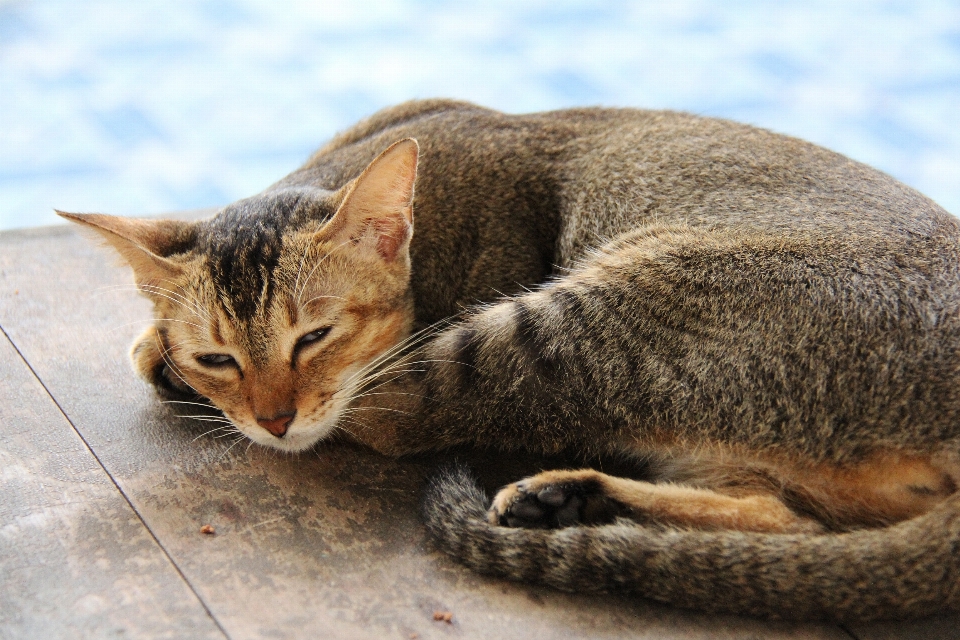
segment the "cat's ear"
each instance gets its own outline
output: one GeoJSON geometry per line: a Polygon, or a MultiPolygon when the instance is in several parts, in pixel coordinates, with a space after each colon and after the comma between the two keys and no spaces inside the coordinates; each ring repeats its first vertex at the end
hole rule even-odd
{"type": "Polygon", "coordinates": [[[338,243],[353,243],[359,251],[389,262],[409,260],[409,245],[413,230],[413,198],[419,151],[418,141],[411,138],[396,142],[379,156],[350,184],[337,212],[321,232],[325,239],[338,243]]]}
{"type": "Polygon", "coordinates": [[[183,246],[189,223],[171,220],[148,220],[98,214],[78,214],[55,211],[62,217],[94,231],[118,252],[122,259],[133,269],[136,282],[141,289],[156,286],[181,274],[182,266],[166,257],[183,246]]]}

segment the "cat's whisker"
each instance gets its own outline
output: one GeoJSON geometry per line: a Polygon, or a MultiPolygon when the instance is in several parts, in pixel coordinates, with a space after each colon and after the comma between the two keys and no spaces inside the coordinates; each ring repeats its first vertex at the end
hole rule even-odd
{"type": "Polygon", "coordinates": [[[219,463],[229,452],[233,448],[246,437],[242,436],[236,440],[218,457],[217,462],[219,463]]]}
{"type": "Polygon", "coordinates": [[[400,378],[405,373],[422,373],[426,371],[422,369],[404,369],[402,370],[394,370],[385,375],[397,374],[392,378],[378,382],[376,377],[372,376],[368,379],[363,381],[363,383],[356,386],[352,398],[361,397],[368,392],[376,390],[400,378]],[[372,383],[376,382],[378,383],[374,387],[364,388],[368,383],[372,383]]]}
{"type": "Polygon", "coordinates": [[[207,431],[197,436],[190,441],[195,443],[198,439],[228,428],[228,427],[224,426],[222,427],[218,427],[207,431]]]}
{"type": "Polygon", "coordinates": [[[152,285],[146,285],[138,286],[134,284],[126,285],[114,285],[110,287],[101,287],[101,293],[105,293],[111,290],[132,290],[140,293],[147,291],[155,295],[165,298],[189,311],[202,320],[211,321],[209,313],[200,305],[199,301],[181,294],[176,293],[172,290],[152,285]]]}
{"type": "Polygon", "coordinates": [[[310,273],[304,281],[296,297],[297,305],[300,305],[303,291],[305,290],[307,285],[319,267],[324,262],[338,250],[344,246],[352,244],[352,241],[348,239],[332,249],[317,261],[310,273]]]}
{"type": "Polygon", "coordinates": [[[361,367],[342,383],[344,386],[350,383],[359,377],[362,379],[364,377],[371,371],[376,369],[381,364],[397,353],[402,350],[402,346],[398,345],[388,350],[365,365],[361,367]]]}
{"type": "Polygon", "coordinates": [[[200,420],[215,420],[227,422],[230,422],[226,417],[218,415],[196,414],[177,414],[177,417],[186,418],[192,418],[200,420]]]}
{"type": "Polygon", "coordinates": [[[369,379],[375,376],[383,374],[388,374],[398,368],[396,367],[410,367],[422,364],[439,363],[446,363],[457,364],[465,366],[472,366],[462,362],[446,359],[425,359],[412,361],[402,360],[398,360],[388,366],[378,370],[374,373],[371,374],[369,379]]]}
{"type": "MultiPolygon", "coordinates": [[[[169,356],[168,349],[161,349],[160,352],[161,356],[168,367],[187,387],[192,388],[190,384],[186,380],[182,373],[169,356]]],[[[159,330],[157,330],[157,344],[163,344],[163,341],[160,339],[159,330]]]]}
{"type": "Polygon", "coordinates": [[[420,343],[438,334],[444,329],[457,322],[459,313],[452,316],[443,318],[413,333],[397,343],[392,347],[388,349],[377,359],[372,362],[376,362],[416,343],[420,343]]]}
{"type": "Polygon", "coordinates": [[[206,331],[206,328],[201,325],[191,322],[185,320],[170,318],[156,318],[155,320],[158,322],[176,322],[189,325],[196,327],[202,331],[206,331]]]}
{"type": "Polygon", "coordinates": [[[399,373],[388,380],[383,381],[369,389],[364,389],[364,385],[370,382],[374,382],[375,380],[371,378],[363,381],[359,384],[350,388],[350,393],[348,394],[351,399],[358,397],[357,393],[364,393],[378,389],[400,378],[402,374],[399,373]]]}
{"type": "Polygon", "coordinates": [[[393,392],[387,391],[385,392],[368,392],[353,396],[352,397],[353,400],[360,398],[377,395],[406,396],[415,397],[423,399],[429,399],[429,397],[425,395],[406,392],[393,392]]]}
{"type": "Polygon", "coordinates": [[[339,418],[336,427],[337,428],[356,438],[359,434],[361,432],[370,430],[370,426],[351,417],[346,417],[341,421],[339,418]],[[344,426],[343,422],[352,426],[359,428],[360,432],[352,431],[344,426]]]}
{"type": "Polygon", "coordinates": [[[372,373],[356,384],[358,388],[362,388],[363,384],[369,381],[373,381],[382,376],[400,372],[409,373],[425,371],[421,369],[399,369],[396,367],[414,367],[421,364],[440,363],[445,363],[456,364],[473,368],[471,365],[458,361],[443,359],[428,359],[410,362],[398,362],[372,373]]]}
{"type": "Polygon", "coordinates": [[[161,350],[160,352],[161,356],[168,367],[177,377],[180,381],[184,383],[185,385],[190,386],[187,382],[179,369],[169,356],[169,355],[167,350],[161,350]]]}
{"type": "Polygon", "coordinates": [[[142,320],[138,320],[134,321],[128,322],[118,324],[104,330],[107,334],[112,333],[133,325],[140,325],[142,326],[146,323],[142,320]]]}
{"type": "Polygon", "coordinates": [[[201,319],[209,322],[211,318],[208,311],[198,304],[199,302],[169,289],[148,285],[144,285],[140,288],[153,294],[167,299],[189,311],[201,319]]]}
{"type": "Polygon", "coordinates": [[[354,412],[359,411],[367,411],[371,410],[388,411],[398,413],[405,415],[412,415],[411,413],[403,410],[393,408],[383,407],[352,407],[345,409],[341,415],[348,415],[354,412]]]}
{"type": "Polygon", "coordinates": [[[199,315],[209,316],[209,311],[199,303],[201,302],[187,293],[180,287],[178,287],[179,291],[174,290],[166,287],[162,287],[155,285],[137,285],[138,289],[167,294],[176,298],[186,305],[196,310],[199,315]]]}
{"type": "Polygon", "coordinates": [[[321,296],[316,296],[305,302],[302,304],[307,305],[316,300],[323,299],[333,299],[346,300],[348,299],[341,296],[331,295],[319,295],[321,296]]]}
{"type": "MultiPolygon", "coordinates": [[[[399,358],[382,369],[374,366],[365,366],[351,376],[343,382],[343,387],[360,378],[356,384],[360,386],[366,381],[383,374],[388,373],[390,369],[407,366],[406,358],[414,356],[412,352],[399,358]]],[[[385,359],[377,364],[381,365],[389,359],[385,359]]]]}
{"type": "MultiPolygon", "coordinates": [[[[343,384],[345,385],[360,376],[364,375],[407,347],[411,348],[416,344],[421,343],[438,334],[445,325],[452,324],[453,318],[445,318],[426,327],[414,333],[387,350],[374,359],[369,363],[361,368],[347,379],[343,384]]],[[[411,353],[415,352],[414,348],[411,353]]]]}
{"type": "Polygon", "coordinates": [[[232,425],[234,424],[230,421],[226,419],[212,417],[197,416],[187,415],[179,415],[176,417],[192,419],[201,422],[217,423],[221,424],[232,425]]]}
{"type": "MultiPolygon", "coordinates": [[[[294,287],[294,292],[297,292],[299,288],[300,278],[305,261],[310,249],[314,245],[309,240],[305,245],[298,269],[296,281],[294,287]]],[[[326,220],[317,221],[317,224],[312,233],[314,235],[319,232],[322,226],[325,224],[326,220]]]]}
{"type": "Polygon", "coordinates": [[[216,405],[203,403],[186,401],[174,400],[162,400],[159,404],[181,404],[198,406],[206,408],[210,408],[217,409],[216,405]]]}

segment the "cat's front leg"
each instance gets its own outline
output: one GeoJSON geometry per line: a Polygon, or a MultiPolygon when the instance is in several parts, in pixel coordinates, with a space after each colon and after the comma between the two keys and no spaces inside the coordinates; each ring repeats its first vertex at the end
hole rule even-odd
{"type": "Polygon", "coordinates": [[[419,377],[408,372],[387,374],[385,381],[376,383],[373,391],[360,391],[338,417],[338,429],[351,440],[385,455],[396,457],[441,448],[423,424],[423,407],[426,392],[419,377]]]}
{"type": "Polygon", "coordinates": [[[732,496],[709,490],[673,484],[657,484],[611,476],[591,469],[544,472],[504,487],[494,498],[488,517],[491,524],[532,528],[553,528],[581,524],[600,524],[621,517],[667,525],[710,530],[722,529],[773,533],[818,532],[824,530],[819,523],[797,515],[775,496],[763,494],[732,496]]]}

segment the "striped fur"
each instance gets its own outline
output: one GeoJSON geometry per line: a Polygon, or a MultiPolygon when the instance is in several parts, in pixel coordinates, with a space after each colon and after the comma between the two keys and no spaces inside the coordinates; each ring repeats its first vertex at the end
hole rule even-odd
{"type": "Polygon", "coordinates": [[[439,547],[479,572],[512,580],[544,584],[561,590],[582,593],[610,592],[631,593],[657,601],[700,610],[783,619],[871,620],[929,615],[960,606],[960,556],[955,548],[960,537],[960,499],[955,496],[925,516],[883,529],[868,529],[840,535],[784,535],[697,531],[644,526],[624,520],[600,527],[572,527],[547,531],[491,526],[485,517],[489,500],[464,467],[443,469],[431,482],[423,500],[422,515],[429,531],[439,547]]]}
{"type": "Polygon", "coordinates": [[[960,501],[960,223],[936,204],[875,170],[808,143],[735,123],[665,112],[590,108],[512,117],[462,102],[412,102],[383,111],[340,135],[280,183],[199,223],[131,221],[105,216],[67,216],[97,230],[132,267],[139,287],[156,305],[156,324],[139,339],[132,354],[138,371],[165,395],[198,393],[214,402],[245,435],[267,446],[299,452],[336,430],[390,456],[470,444],[506,450],[617,456],[644,461],[653,474],[643,482],[573,470],[549,471],[504,487],[490,503],[462,470],[448,471],[433,483],[424,502],[424,520],[439,546],[478,571],[580,591],[626,591],[681,606],[773,617],[855,619],[911,617],[960,608],[960,501]]]}

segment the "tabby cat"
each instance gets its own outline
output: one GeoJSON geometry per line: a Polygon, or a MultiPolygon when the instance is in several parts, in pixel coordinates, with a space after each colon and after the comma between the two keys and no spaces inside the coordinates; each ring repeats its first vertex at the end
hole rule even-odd
{"type": "Polygon", "coordinates": [[[164,395],[207,397],[246,437],[266,446],[296,453],[337,431],[390,456],[470,444],[512,450],[620,456],[653,469],[649,482],[613,476],[589,469],[548,471],[504,487],[490,504],[464,469],[449,469],[430,484],[422,512],[438,545],[478,571],[570,590],[630,592],[681,606],[773,617],[852,619],[922,616],[960,606],[960,225],[935,203],[877,171],[802,141],[731,122],[676,113],[619,109],[583,109],[510,116],[466,103],[437,100],[408,103],[382,111],[334,138],[299,169],[259,195],[227,206],[211,219],[195,222],[61,214],[98,232],[132,268],[139,290],[155,303],[156,321],[132,347],[136,369],[164,395]]]}

